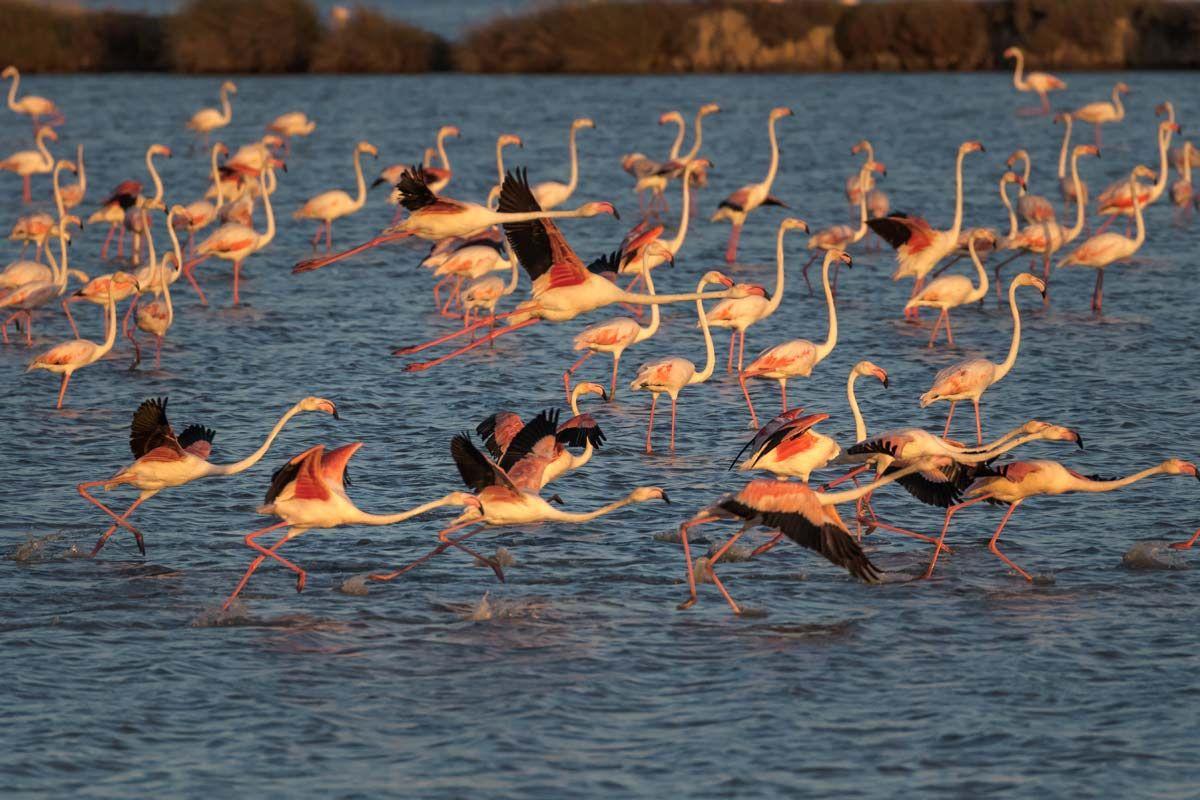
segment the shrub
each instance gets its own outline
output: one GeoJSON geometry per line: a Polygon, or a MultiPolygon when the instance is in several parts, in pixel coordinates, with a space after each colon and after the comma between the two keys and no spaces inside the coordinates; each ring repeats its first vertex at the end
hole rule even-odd
{"type": "Polygon", "coordinates": [[[316,10],[307,0],[192,0],[168,22],[169,42],[167,57],[171,68],[176,71],[194,73],[218,72],[267,73],[294,72],[307,70],[311,54],[321,32],[316,10]]]}
{"type": "Polygon", "coordinates": [[[440,37],[409,25],[391,20],[377,12],[360,6],[354,9],[348,21],[343,25],[328,32],[322,40],[310,68],[317,72],[360,73],[413,73],[448,68],[448,45],[440,37]]]}

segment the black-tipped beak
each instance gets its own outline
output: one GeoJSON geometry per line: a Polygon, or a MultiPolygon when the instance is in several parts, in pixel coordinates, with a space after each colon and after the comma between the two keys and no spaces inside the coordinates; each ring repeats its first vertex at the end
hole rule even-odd
{"type": "Polygon", "coordinates": [[[340,420],[341,418],[339,412],[336,407],[335,407],[332,413],[333,418],[336,420],[340,420]]]}
{"type": "Polygon", "coordinates": [[[979,147],[980,152],[986,152],[986,149],[981,143],[979,147]]]}
{"type": "Polygon", "coordinates": [[[371,188],[374,188],[386,182],[384,178],[378,178],[371,184],[371,188]]]}
{"type": "Polygon", "coordinates": [[[603,401],[608,402],[609,400],[609,395],[607,391],[604,387],[601,387],[601,397],[603,401]]]}
{"type": "Polygon", "coordinates": [[[553,503],[560,505],[564,505],[564,501],[558,494],[554,494],[548,498],[548,502],[553,503]]]}
{"type": "Polygon", "coordinates": [[[1084,441],[1081,435],[1077,432],[1073,431],[1075,434],[1077,445],[1079,449],[1084,449],[1084,441]]]}
{"type": "Polygon", "coordinates": [[[662,491],[662,499],[665,503],[670,504],[671,504],[671,502],[668,495],[665,491],[662,491]]]}
{"type": "Polygon", "coordinates": [[[620,220],[621,218],[618,210],[617,210],[614,205],[613,210],[613,215],[616,220],[620,220]]]}
{"type": "Polygon", "coordinates": [[[887,389],[888,389],[890,385],[889,379],[888,377],[884,377],[882,382],[886,390],[887,389]]]}

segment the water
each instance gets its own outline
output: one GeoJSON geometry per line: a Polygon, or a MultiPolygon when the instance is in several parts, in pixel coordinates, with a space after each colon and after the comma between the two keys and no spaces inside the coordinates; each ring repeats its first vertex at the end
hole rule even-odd
{"type": "MultiPolygon", "coordinates": [[[[736,599],[758,614],[735,619],[711,585],[687,613],[680,549],[661,540],[696,510],[745,480],[724,470],[749,433],[738,386],[725,374],[682,393],[677,455],[640,453],[649,398],[623,390],[615,405],[594,409],[610,440],[586,469],[554,485],[571,509],[593,508],[639,484],[664,485],[675,503],[636,506],[582,527],[530,527],[479,536],[480,547],[512,554],[507,583],[451,554],[364,596],[337,591],[346,579],[424,553],[448,514],[389,528],[312,532],[284,548],[311,576],[300,596],[289,573],[267,565],[252,580],[234,624],[205,628],[251,558],[240,537],[266,522],[253,513],[277,464],[314,443],[367,442],[354,460],[352,497],[367,510],[402,509],[457,488],[447,440],[500,407],[532,412],[561,403],[559,374],[571,359],[567,337],[599,315],[564,326],[537,326],[472,357],[423,374],[405,374],[388,348],[450,329],[431,309],[417,252],[398,247],[310,275],[289,275],[312,230],[287,216],[309,194],[350,183],[350,149],[362,137],[381,146],[380,164],[418,157],[440,123],[459,123],[464,138],[451,144],[454,196],[480,197],[494,174],[493,139],[502,130],[525,136],[525,150],[509,157],[540,179],[565,177],[565,127],[571,115],[592,115],[599,129],[581,133],[581,199],[615,199],[627,216],[563,226],[585,259],[614,246],[637,210],[617,158],[626,151],[665,152],[670,136],[654,124],[659,111],[717,100],[727,111],[707,121],[705,149],[717,166],[676,269],[655,273],[662,291],[687,291],[702,270],[719,266],[727,229],[703,219],[728,191],[766,171],[765,113],[782,102],[799,112],[779,125],[784,154],[776,192],[817,228],[847,218],[841,185],[854,166],[848,147],[863,135],[877,143],[894,208],[926,212],[938,226],[950,221],[954,146],[980,137],[989,150],[967,161],[968,224],[1003,224],[994,181],[1018,143],[1034,153],[1033,189],[1051,196],[1059,132],[1046,121],[1013,118],[1014,97],[1003,75],[641,78],[241,78],[228,142],[249,140],[278,112],[303,107],[320,126],[293,154],[277,195],[282,227],[274,245],[248,262],[242,308],[230,309],[227,264],[199,269],[214,306],[202,308],[182,282],[162,370],[126,371],[128,348],[75,376],[64,412],[53,412],[54,378],[22,371],[32,354],[21,345],[2,348],[1,546],[20,557],[0,561],[5,738],[0,764],[5,794],[355,796],[402,792],[416,796],[896,796],[1193,796],[1197,653],[1192,615],[1198,571],[1125,568],[1122,556],[1145,540],[1180,540],[1196,527],[1194,482],[1160,477],[1116,494],[1032,500],[1016,512],[1003,540],[1007,554],[1041,579],[1027,586],[985,550],[1000,512],[973,508],[959,515],[936,580],[865,586],[793,545],[721,571],[736,599]],[[345,417],[300,416],[261,464],[243,475],[161,494],[136,513],[149,555],[118,534],[97,561],[81,558],[105,525],[73,488],[125,465],[129,416],[142,398],[169,394],[176,427],[199,421],[218,429],[214,459],[232,462],[251,450],[283,409],[308,393],[334,398],[345,417]]],[[[1087,451],[1043,445],[1026,454],[1061,458],[1086,473],[1121,474],[1194,451],[1197,284],[1190,279],[1198,227],[1176,225],[1163,204],[1148,212],[1149,238],[1136,263],[1110,269],[1102,320],[1087,313],[1092,272],[1056,272],[1050,309],[1023,295],[1026,334],[1016,370],[984,397],[985,427],[995,434],[1034,416],[1080,428],[1087,451]]],[[[862,381],[859,395],[870,427],[940,423],[945,409],[916,406],[937,368],[971,353],[1003,358],[1011,321],[994,303],[955,314],[958,349],[925,350],[927,333],[896,321],[909,285],[890,282],[891,254],[862,252],[842,280],[840,345],[812,379],[792,382],[793,400],[833,416],[821,428],[844,441],[853,433],[843,391],[849,366],[868,357],[891,372],[890,390],[862,381]]],[[[189,154],[182,119],[215,100],[216,78],[40,76],[29,88],[57,99],[69,119],[56,153],[86,141],[90,208],[121,178],[144,178],[143,148],[160,140],[178,153],[163,168],[169,202],[189,201],[201,191],[207,160],[189,154]]],[[[1104,159],[1083,162],[1093,192],[1154,155],[1153,105],[1171,97],[1186,127],[1198,111],[1190,75],[1134,74],[1128,121],[1107,129],[1104,159]]],[[[825,333],[824,302],[797,288],[802,239],[794,238],[783,308],[749,333],[749,349],[825,333]]],[[[625,383],[641,360],[670,353],[703,360],[691,306],[666,310],[661,335],[626,353],[625,383]]],[[[751,216],[735,276],[772,284],[776,209],[751,216]]],[[[914,575],[929,555],[925,546],[877,534],[868,541],[877,564],[914,575]]],[[[361,240],[391,216],[380,189],[361,214],[335,224],[335,245],[361,240]]],[[[937,530],[939,515],[888,491],[879,511],[923,531],[937,530]]],[[[1114,75],[1070,75],[1072,102],[1105,97],[1114,75]]],[[[96,274],[102,230],[88,229],[72,250],[73,264],[96,274]]],[[[42,315],[35,352],[69,335],[60,315],[42,315]]],[[[4,116],[3,152],[27,146],[28,126],[4,116]]],[[[18,180],[6,175],[0,216],[17,214],[18,180]]],[[[87,336],[99,336],[99,309],[76,306],[87,336]]],[[[580,376],[605,380],[608,362],[595,358],[580,376]]],[[[758,386],[760,410],[775,408],[776,389],[758,386]]]]}

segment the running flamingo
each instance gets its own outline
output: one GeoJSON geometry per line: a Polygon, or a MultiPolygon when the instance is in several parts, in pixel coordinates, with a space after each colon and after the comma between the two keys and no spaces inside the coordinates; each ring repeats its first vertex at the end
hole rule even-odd
{"type": "Polygon", "coordinates": [[[557,181],[548,181],[539,183],[533,186],[532,190],[540,206],[544,209],[549,210],[567,201],[574,192],[578,184],[578,159],[576,143],[576,132],[581,129],[595,129],[595,124],[591,119],[585,118],[574,119],[570,128],[568,140],[570,163],[569,181],[565,184],[557,181]]]}
{"type": "Polygon", "coordinates": [[[194,113],[185,125],[188,129],[203,136],[203,146],[207,149],[212,131],[225,127],[232,121],[232,111],[229,98],[229,94],[236,94],[237,90],[236,85],[231,81],[224,81],[220,87],[219,94],[221,109],[209,108],[204,108],[194,113]]]}
{"type": "Polygon", "coordinates": [[[479,510],[480,502],[475,496],[464,492],[453,492],[439,499],[399,513],[380,515],[361,511],[348,497],[345,489],[348,482],[346,472],[349,460],[363,446],[361,441],[327,451],[324,445],[317,445],[292,458],[272,476],[272,482],[258,514],[277,516],[280,521],[246,535],[243,540],[245,545],[259,553],[221,608],[226,611],[246,585],[252,575],[267,558],[271,558],[297,574],[297,593],[304,590],[307,572],[278,554],[279,547],[311,529],[327,529],[352,525],[375,526],[392,525],[442,507],[456,506],[479,510]],[[272,547],[266,548],[255,541],[259,536],[284,527],[289,529],[272,547]]]}
{"type": "Polygon", "coordinates": [[[1101,125],[1110,123],[1119,122],[1124,119],[1125,111],[1121,101],[1121,96],[1130,91],[1128,86],[1122,82],[1118,82],[1112,90],[1111,101],[1099,101],[1088,104],[1071,112],[1071,116],[1079,121],[1092,124],[1094,128],[1096,148],[1101,148],[1101,125]]]}
{"type": "Polygon", "coordinates": [[[7,106],[16,113],[30,116],[34,132],[43,126],[51,126],[64,124],[65,119],[54,102],[44,97],[33,95],[26,95],[19,100],[16,99],[20,81],[20,74],[16,66],[11,65],[6,67],[0,75],[1,80],[12,80],[7,97],[7,106]],[[50,118],[45,122],[41,122],[42,117],[50,118]]]}
{"type": "Polygon", "coordinates": [[[582,382],[572,389],[569,400],[573,416],[560,425],[558,409],[543,411],[528,423],[523,423],[517,414],[504,410],[487,418],[476,427],[490,453],[518,488],[530,491],[537,491],[568,472],[582,468],[603,444],[605,435],[592,415],[579,412],[578,399],[582,394],[596,394],[607,401],[607,396],[603,387],[594,383],[582,382]],[[568,448],[583,448],[579,456],[573,455],[568,448]]]}
{"type": "Polygon", "coordinates": [[[1112,232],[1100,233],[1087,239],[1077,248],[1058,263],[1055,268],[1075,265],[1097,269],[1096,281],[1090,308],[1097,314],[1102,313],[1103,281],[1105,270],[1110,264],[1127,259],[1139,250],[1145,240],[1145,228],[1142,210],[1141,194],[1137,190],[1133,172],[1129,179],[1130,194],[1133,199],[1133,207],[1136,226],[1136,236],[1131,238],[1112,232]]]}
{"type": "Polygon", "coordinates": [[[1016,90],[1023,92],[1033,92],[1037,94],[1041,102],[1040,107],[1031,107],[1019,110],[1018,113],[1029,114],[1051,114],[1051,109],[1048,92],[1067,89],[1067,84],[1056,76],[1043,72],[1034,72],[1024,73],[1024,53],[1019,47],[1011,46],[1005,50],[1003,55],[1007,59],[1015,59],[1016,63],[1013,78],[1013,85],[1016,90]]]}
{"type": "Polygon", "coordinates": [[[318,246],[323,226],[326,236],[326,252],[332,249],[332,222],[336,219],[356,213],[362,208],[366,200],[366,186],[361,164],[361,155],[365,153],[378,158],[378,149],[367,141],[359,141],[354,149],[353,160],[357,190],[357,195],[353,198],[345,191],[338,189],[326,191],[311,198],[293,214],[293,219],[312,219],[321,222],[312,240],[313,249],[318,246]]]}
{"type": "Polygon", "coordinates": [[[35,139],[36,150],[16,151],[0,162],[0,171],[10,171],[22,177],[23,183],[23,202],[27,204],[32,202],[31,175],[51,173],[55,162],[46,145],[45,140],[57,141],[58,135],[49,126],[38,129],[35,139]]]}
{"type": "Polygon", "coordinates": [[[1010,284],[1008,293],[1009,303],[1013,319],[1013,333],[1009,351],[1005,361],[999,364],[983,358],[972,358],[961,361],[938,372],[930,390],[920,396],[920,407],[924,408],[937,401],[949,401],[950,405],[943,437],[948,435],[956,404],[963,400],[971,400],[974,407],[978,445],[983,443],[979,405],[982,394],[991,386],[1003,379],[1015,365],[1019,350],[1021,329],[1020,313],[1016,303],[1016,289],[1021,286],[1033,286],[1043,293],[1046,291],[1045,283],[1039,278],[1029,273],[1022,273],[1014,277],[1010,284]]]}
{"type": "Polygon", "coordinates": [[[1084,476],[1055,461],[1047,460],[1017,461],[994,467],[983,468],[978,477],[965,492],[966,500],[948,508],[939,542],[925,576],[931,576],[952,517],[957,511],[983,501],[1010,506],[988,543],[989,550],[1025,579],[1032,582],[1032,577],[998,550],[997,542],[1005,526],[1018,506],[1028,498],[1079,492],[1098,493],[1117,490],[1157,474],[1189,476],[1200,478],[1196,465],[1180,459],[1168,459],[1160,464],[1120,479],[1107,479],[1096,476],[1084,476]]]}
{"type": "Polygon", "coordinates": [[[293,417],[301,413],[318,411],[338,418],[337,408],[330,400],[308,396],[286,411],[257,450],[240,461],[229,464],[214,464],[208,461],[216,431],[201,425],[190,425],[177,436],[168,421],[166,411],[168,398],[144,400],[133,415],[129,441],[135,460],[108,479],[83,482],[76,487],[80,494],[114,521],[97,542],[90,555],[96,556],[119,526],[133,534],[142,555],[145,551],[142,533],[128,522],[129,517],[143,503],[165,489],[178,487],[203,478],[232,476],[251,468],[261,460],[284,427],[293,417]],[[139,497],[119,516],[89,492],[98,487],[106,491],[126,485],[139,489],[139,497]]]}
{"type": "Polygon", "coordinates": [[[714,222],[726,219],[731,222],[731,230],[725,254],[726,263],[735,263],[741,230],[749,213],[763,205],[774,205],[788,208],[787,204],[770,194],[771,188],[777,173],[779,161],[779,150],[775,125],[777,120],[795,115],[791,108],[779,107],[771,110],[768,119],[768,132],[771,154],[767,176],[760,182],[745,185],[723,200],[710,221],[714,222]]]}
{"type": "Polygon", "coordinates": [[[950,309],[978,302],[988,294],[989,284],[987,273],[977,253],[977,242],[981,241],[994,247],[997,241],[993,233],[977,228],[969,237],[969,253],[979,280],[978,286],[974,285],[969,277],[962,275],[944,275],[933,280],[906,304],[905,311],[917,306],[941,309],[928,342],[930,349],[934,346],[940,326],[945,323],[947,343],[954,346],[949,314],[950,309]]]}
{"type": "Polygon", "coordinates": [[[831,353],[836,345],[838,332],[836,305],[830,282],[830,268],[835,260],[852,267],[852,260],[848,253],[838,250],[829,250],[823,259],[822,278],[828,312],[828,331],[826,340],[819,344],[798,338],[770,348],[761,353],[742,371],[739,365],[739,381],[751,414],[751,427],[759,427],[756,413],[746,385],[746,380],[753,378],[775,379],[780,384],[782,411],[788,411],[786,382],[793,377],[810,377],[813,368],[831,353]]]}

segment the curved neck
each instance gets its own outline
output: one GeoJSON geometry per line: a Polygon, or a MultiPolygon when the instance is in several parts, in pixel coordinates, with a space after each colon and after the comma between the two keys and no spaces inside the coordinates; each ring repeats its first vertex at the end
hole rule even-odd
{"type": "Polygon", "coordinates": [[[153,162],[153,151],[148,149],[145,158],[146,165],[151,177],[155,190],[154,201],[161,201],[164,193],[163,186],[160,176],[153,162]]]}
{"type": "Polygon", "coordinates": [[[772,296],[763,314],[758,318],[760,321],[774,313],[781,304],[785,283],[784,237],[787,230],[781,225],[777,234],[776,257],[777,264],[776,275],[776,282],[772,296]]]}
{"type": "Polygon", "coordinates": [[[52,176],[52,187],[53,195],[59,219],[60,228],[65,227],[65,203],[61,191],[61,183],[60,176],[61,170],[60,166],[56,164],[52,176]]]}
{"type": "Polygon", "coordinates": [[[231,105],[226,88],[222,86],[220,93],[220,100],[222,107],[222,120],[224,124],[228,124],[231,121],[232,113],[231,105]]]}
{"type": "Polygon", "coordinates": [[[567,192],[568,196],[574,193],[578,183],[578,162],[576,140],[576,127],[572,124],[569,133],[568,141],[570,165],[569,176],[569,180],[567,184],[567,192]]]}
{"type": "Polygon", "coordinates": [[[1193,147],[1190,141],[1184,143],[1183,150],[1183,168],[1182,175],[1185,182],[1190,185],[1192,178],[1192,173],[1191,156],[1193,147]]]}
{"type": "MultiPolygon", "coordinates": [[[[660,308],[659,304],[652,304],[651,309],[651,318],[648,326],[644,328],[640,327],[635,341],[643,341],[650,338],[658,331],[660,324],[660,308]]],[[[642,264],[642,272],[648,295],[652,296],[656,294],[652,276],[652,270],[648,269],[647,261],[648,255],[648,249],[643,251],[642,264]]]]}
{"type": "Polygon", "coordinates": [[[115,343],[117,330],[116,309],[116,302],[112,297],[110,288],[110,293],[106,305],[106,309],[107,330],[105,339],[96,356],[95,361],[99,360],[111,350],[115,343]]]}
{"type": "Polygon", "coordinates": [[[687,233],[690,215],[690,180],[694,170],[694,162],[690,162],[684,171],[681,186],[682,197],[681,202],[680,221],[675,235],[668,246],[672,254],[677,254],[681,248],[687,233]]]}
{"type": "Polygon", "coordinates": [[[977,448],[955,452],[951,455],[955,461],[964,464],[977,464],[993,460],[1010,451],[1030,442],[1044,439],[1043,435],[1039,433],[1021,434],[1018,428],[1018,435],[1010,434],[983,448],[977,448]]]}
{"type": "Polygon", "coordinates": [[[1112,104],[1116,113],[1116,117],[1114,121],[1119,121],[1123,119],[1124,115],[1124,110],[1119,90],[1114,86],[1112,93],[1112,104]]]}
{"type": "Polygon", "coordinates": [[[820,362],[830,354],[837,344],[838,328],[836,308],[836,304],[829,277],[830,267],[834,258],[831,252],[828,252],[823,262],[822,269],[822,280],[828,311],[828,331],[826,341],[816,346],[816,362],[820,362]]]}
{"type": "Polygon", "coordinates": [[[969,241],[968,249],[970,257],[975,267],[979,283],[968,296],[964,303],[964,305],[976,302],[982,299],[987,295],[989,288],[989,279],[985,268],[977,253],[974,238],[969,241]]]}
{"type": "MultiPolygon", "coordinates": [[[[173,309],[169,287],[171,282],[166,274],[165,257],[161,263],[159,280],[163,290],[164,300],[168,314],[168,327],[173,323],[173,309]]],[[[174,225],[168,223],[168,234],[172,243],[172,247],[175,258],[175,267],[177,271],[181,270],[184,262],[181,248],[174,225]]]]}
{"type": "Polygon", "coordinates": [[[855,441],[860,442],[866,439],[867,435],[867,429],[865,421],[862,415],[856,398],[855,389],[855,384],[859,376],[857,372],[852,370],[847,381],[847,398],[855,423],[855,441]]]}
{"type": "Polygon", "coordinates": [[[255,451],[245,458],[235,463],[224,465],[210,464],[207,474],[218,476],[230,476],[246,470],[258,463],[265,455],[276,438],[287,423],[295,416],[301,412],[301,406],[297,404],[288,410],[278,421],[269,433],[262,445],[255,451]]]}
{"type": "Polygon", "coordinates": [[[870,167],[865,167],[860,173],[859,188],[859,199],[860,223],[852,238],[851,243],[856,243],[862,240],[866,235],[868,231],[867,218],[867,198],[868,192],[866,188],[870,177],[870,167]]]}
{"type": "Polygon", "coordinates": [[[1159,133],[1159,172],[1158,177],[1154,186],[1154,192],[1155,196],[1159,196],[1165,190],[1168,178],[1168,151],[1173,132],[1169,127],[1159,133]]]}
{"type": "Polygon", "coordinates": [[[270,195],[266,188],[265,177],[266,173],[273,172],[269,167],[260,172],[259,177],[261,191],[267,222],[267,226],[265,232],[259,237],[256,249],[261,249],[271,242],[276,232],[275,220],[270,195]]]}
{"type": "Polygon", "coordinates": [[[695,139],[691,148],[687,154],[683,157],[685,161],[690,161],[695,158],[698,154],[702,145],[702,120],[704,115],[702,111],[698,111],[695,118],[694,125],[694,131],[695,139]]]}
{"type": "Polygon", "coordinates": [[[855,501],[881,487],[921,470],[925,464],[919,461],[914,464],[881,477],[870,483],[858,487],[854,489],[840,492],[813,492],[823,506],[830,506],[855,501]]]}
{"type": "Polygon", "coordinates": [[[1140,248],[1145,240],[1145,230],[1143,210],[1141,201],[1137,185],[1131,178],[1130,182],[1131,192],[1131,197],[1133,205],[1136,227],[1136,235],[1134,239],[1134,249],[1140,248]]]}
{"type": "Polygon", "coordinates": [[[45,163],[53,163],[52,157],[45,142],[46,132],[50,130],[49,128],[43,128],[36,138],[36,147],[42,156],[45,163]]]}
{"type": "Polygon", "coordinates": [[[1031,174],[1031,159],[1027,152],[1023,152],[1021,156],[1024,162],[1024,168],[1022,178],[1025,184],[1026,185],[1021,187],[1022,195],[1027,191],[1027,187],[1031,174]]]}
{"type": "Polygon", "coordinates": [[[1082,202],[1083,194],[1082,184],[1078,172],[1078,153],[1072,153],[1071,165],[1072,181],[1076,199],[1076,219],[1072,228],[1067,231],[1064,240],[1064,244],[1073,240],[1079,236],[1083,229],[1085,222],[1085,203],[1082,202]]]}
{"type": "Polygon", "coordinates": [[[549,521],[586,522],[613,512],[634,502],[633,493],[629,493],[625,498],[601,507],[591,512],[566,512],[550,506],[546,516],[549,521]]]}
{"type": "Polygon", "coordinates": [[[365,203],[366,197],[366,186],[361,164],[361,151],[356,147],[353,160],[355,172],[357,192],[352,209],[356,211],[362,208],[365,203]]]}
{"type": "MultiPolygon", "coordinates": [[[[587,437],[582,453],[578,456],[568,453],[570,459],[568,470],[575,470],[585,465],[591,458],[594,452],[594,448],[591,439],[587,437]]],[[[580,412],[578,404],[578,399],[581,393],[581,388],[582,384],[577,384],[570,396],[570,407],[573,415],[576,417],[580,416],[580,412]]]]}
{"type": "Polygon", "coordinates": [[[963,163],[966,152],[960,149],[956,161],[956,191],[955,212],[954,219],[950,234],[952,238],[957,238],[961,230],[963,211],[963,163]]]}
{"type": "Polygon", "coordinates": [[[1016,303],[1016,291],[1019,285],[1014,281],[1009,290],[1009,303],[1013,320],[1013,333],[1009,351],[1005,361],[1000,364],[991,383],[995,383],[1002,379],[1012,368],[1015,364],[1019,350],[1021,327],[1020,313],[1016,303]]]}
{"type": "Polygon", "coordinates": [[[676,135],[668,156],[669,161],[677,159],[685,137],[685,123],[682,117],[672,120],[677,123],[678,129],[676,135]]]}
{"type": "Polygon", "coordinates": [[[451,167],[444,144],[447,133],[440,130],[437,138],[437,152],[442,165],[442,168],[448,172],[451,172],[451,167]]]}
{"type": "Polygon", "coordinates": [[[378,526],[394,524],[445,506],[460,506],[464,504],[453,494],[415,507],[406,511],[385,515],[372,514],[356,509],[357,513],[352,522],[359,524],[378,526]]]}
{"type": "Polygon", "coordinates": [[[19,72],[13,75],[13,77],[8,94],[7,101],[8,107],[12,110],[19,111],[15,99],[18,90],[20,78],[19,72]]]}
{"type": "Polygon", "coordinates": [[[1012,205],[1007,194],[1007,182],[1002,178],[999,185],[1002,201],[1007,211],[1010,226],[1009,228],[1008,237],[1011,238],[1015,236],[1018,230],[1018,221],[1012,205]]]}
{"type": "Polygon", "coordinates": [[[83,144],[77,145],[77,169],[80,203],[83,197],[86,193],[87,182],[84,161],[83,144]]]}
{"type": "Polygon", "coordinates": [[[1065,178],[1067,157],[1072,130],[1072,118],[1069,114],[1064,117],[1064,133],[1059,155],[1058,168],[1058,177],[1061,179],[1065,178]]]}
{"type": "Polygon", "coordinates": [[[501,140],[497,140],[496,151],[496,160],[498,172],[498,180],[500,185],[502,186],[505,178],[504,170],[503,153],[504,144],[501,140]]]}
{"type": "MultiPolygon", "coordinates": [[[[715,368],[715,351],[710,329],[703,305],[702,299],[696,299],[696,306],[700,324],[705,342],[706,354],[705,368],[699,373],[694,373],[688,382],[689,384],[702,383],[710,378],[715,368]]],[[[707,284],[702,280],[697,287],[697,294],[707,284]]]]}
{"type": "Polygon", "coordinates": [[[771,151],[771,156],[767,174],[762,183],[765,187],[768,193],[776,176],[779,163],[779,149],[777,140],[776,125],[776,118],[773,116],[769,118],[768,127],[769,140],[771,151]]]}
{"type": "Polygon", "coordinates": [[[1016,63],[1013,78],[1013,82],[1014,88],[1021,90],[1025,88],[1023,76],[1023,53],[1019,51],[1015,55],[1016,63]]]}
{"type": "Polygon", "coordinates": [[[1125,487],[1144,479],[1165,472],[1163,465],[1159,465],[1127,476],[1123,478],[1114,480],[1102,480],[1076,479],[1072,487],[1074,491],[1097,493],[1111,491],[1125,487]]]}

